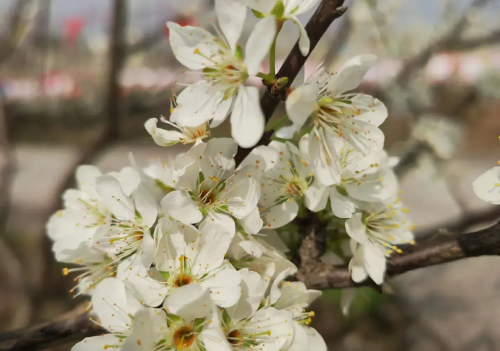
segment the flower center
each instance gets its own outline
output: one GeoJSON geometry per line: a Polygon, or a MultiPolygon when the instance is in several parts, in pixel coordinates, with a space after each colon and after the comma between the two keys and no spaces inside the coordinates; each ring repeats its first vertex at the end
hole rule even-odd
{"type": "Polygon", "coordinates": [[[215,203],[216,200],[215,191],[211,189],[212,190],[202,190],[199,195],[199,198],[200,202],[206,205],[210,205],[214,203],[215,203]]]}
{"type": "Polygon", "coordinates": [[[243,338],[241,335],[240,331],[236,329],[234,329],[227,334],[227,341],[232,345],[237,345],[242,342],[243,338]]]}
{"type": "Polygon", "coordinates": [[[192,326],[184,326],[175,331],[175,332],[173,336],[174,342],[175,345],[178,350],[182,350],[183,349],[188,348],[192,345],[196,338],[196,336],[193,330],[192,326]]]}
{"type": "Polygon", "coordinates": [[[180,275],[175,279],[174,284],[175,287],[180,287],[186,285],[188,285],[192,283],[192,279],[190,276],[186,275],[180,275]]]}
{"type": "Polygon", "coordinates": [[[299,196],[303,194],[299,185],[297,181],[293,180],[294,181],[291,181],[285,189],[285,190],[289,195],[294,197],[299,196]]]}

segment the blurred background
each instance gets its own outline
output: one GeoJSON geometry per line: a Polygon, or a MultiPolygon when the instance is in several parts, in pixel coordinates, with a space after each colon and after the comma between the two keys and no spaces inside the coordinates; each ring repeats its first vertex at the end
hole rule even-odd
{"type": "MultiPolygon", "coordinates": [[[[213,14],[213,0],[0,0],[0,333],[51,319],[67,312],[83,300],[71,298],[72,279],[61,275],[61,265],[54,262],[45,229],[47,218],[61,206],[60,197],[65,188],[72,185],[74,169],[79,163],[94,163],[107,172],[128,165],[131,151],[139,164],[146,165],[149,160],[179,152],[180,148],[162,148],[155,145],[142,126],[149,117],[169,116],[170,96],[182,89],[181,82],[187,82],[169,47],[166,21],[204,26],[213,14]]],[[[489,207],[474,196],[470,185],[476,177],[496,164],[500,157],[500,47],[500,0],[347,0],[348,12],[331,27],[307,62],[306,75],[312,73],[320,62],[325,61],[333,69],[353,55],[374,52],[380,59],[367,75],[360,89],[383,100],[389,108],[389,117],[382,127],[386,135],[386,150],[401,160],[396,170],[401,178],[402,196],[417,226],[417,234],[422,238],[484,227],[500,217],[500,207],[489,207]]],[[[323,298],[313,306],[317,316],[313,324],[324,336],[331,350],[500,350],[500,257],[470,259],[411,272],[391,280],[383,288],[385,295],[370,288],[360,288],[349,314],[343,316],[339,304],[340,291],[326,291],[323,298]]],[[[298,36],[296,27],[288,22],[278,38],[278,60],[284,60],[298,36]]],[[[227,123],[213,131],[216,136],[228,135],[227,123]]],[[[256,21],[250,12],[245,38],[256,21]]],[[[57,350],[70,350],[70,345],[60,345],[57,350]]],[[[312,11],[301,18],[306,22],[312,11]]]]}

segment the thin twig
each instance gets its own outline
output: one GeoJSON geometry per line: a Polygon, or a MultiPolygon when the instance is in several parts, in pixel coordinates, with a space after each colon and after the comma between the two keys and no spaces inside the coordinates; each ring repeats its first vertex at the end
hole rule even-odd
{"type": "MultiPolygon", "coordinates": [[[[276,109],[282,100],[281,92],[286,88],[290,86],[304,65],[309,56],[316,46],[333,21],[343,15],[348,8],[342,6],[345,0],[323,0],[310,20],[305,27],[308,36],[310,41],[310,50],[308,55],[303,56],[297,42],[284,62],[279,71],[276,75],[276,79],[287,77],[289,82],[279,91],[275,91],[272,86],[267,88],[261,100],[261,106],[267,123],[271,118],[276,109]]],[[[252,148],[243,148],[239,147],[236,157],[236,165],[240,164],[245,157],[251,152],[252,148]]],[[[269,131],[264,133],[261,139],[256,146],[263,145],[267,145],[270,141],[273,131],[269,131]]]]}

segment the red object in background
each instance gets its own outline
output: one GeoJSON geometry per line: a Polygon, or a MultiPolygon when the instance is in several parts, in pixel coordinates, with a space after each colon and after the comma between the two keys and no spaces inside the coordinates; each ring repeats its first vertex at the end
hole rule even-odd
{"type": "MultiPolygon", "coordinates": [[[[181,26],[196,26],[197,24],[196,19],[193,17],[181,17],[178,19],[174,21],[181,26]]],[[[168,41],[169,43],[169,30],[167,26],[165,24],[164,31],[164,37],[167,43],[168,41]]]]}
{"type": "Polygon", "coordinates": [[[64,31],[64,37],[65,41],[72,44],[76,43],[85,25],[85,20],[80,17],[72,17],[67,20],[65,24],[64,31]]]}

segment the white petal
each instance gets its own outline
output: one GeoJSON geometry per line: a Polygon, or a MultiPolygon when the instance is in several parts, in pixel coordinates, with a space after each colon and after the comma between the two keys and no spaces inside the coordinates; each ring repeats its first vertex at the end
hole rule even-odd
{"type": "Polygon", "coordinates": [[[140,175],[138,171],[131,167],[124,167],[116,176],[116,177],[120,183],[122,189],[125,195],[129,197],[132,193],[139,185],[141,181],[140,175]]]}
{"type": "Polygon", "coordinates": [[[276,0],[265,0],[267,1],[259,0],[247,0],[247,4],[250,8],[259,12],[260,12],[265,15],[269,13],[273,8],[275,6],[276,0]]]}
{"type": "MultiPolygon", "coordinates": [[[[155,307],[160,305],[164,300],[170,289],[150,276],[148,270],[142,264],[133,264],[130,258],[121,263],[118,267],[117,274],[117,278],[123,281],[128,290],[135,296],[142,301],[145,306],[155,307]]],[[[161,278],[159,275],[157,278],[161,278]]]]}
{"type": "Polygon", "coordinates": [[[331,187],[330,190],[330,201],[331,209],[334,215],[340,218],[351,218],[353,214],[357,209],[356,202],[348,196],[345,196],[339,193],[335,187],[331,187]]]}
{"type": "Polygon", "coordinates": [[[345,222],[346,230],[347,234],[353,239],[359,243],[364,244],[368,242],[368,238],[366,234],[366,228],[363,222],[362,215],[361,213],[356,213],[350,218],[345,222]]]}
{"type": "Polygon", "coordinates": [[[214,37],[207,31],[199,27],[185,26],[183,27],[173,22],[168,22],[167,25],[169,29],[169,41],[175,56],[180,63],[189,68],[194,70],[201,69],[212,66],[214,64],[206,57],[210,57],[219,50],[218,44],[214,41],[214,37]],[[200,52],[200,54],[194,53],[197,48],[200,52]]]}
{"type": "Polygon", "coordinates": [[[293,15],[292,19],[294,23],[295,23],[299,30],[299,48],[303,56],[304,56],[308,55],[310,48],[310,41],[309,39],[306,31],[299,19],[294,16],[293,15]]]}
{"type": "Polygon", "coordinates": [[[317,135],[312,134],[309,139],[309,156],[314,174],[323,185],[328,186],[340,183],[341,175],[341,167],[334,149],[332,141],[329,136],[325,137],[323,132],[319,139],[317,135]]]}
{"type": "Polygon", "coordinates": [[[262,218],[261,220],[260,214],[257,208],[255,208],[250,214],[243,218],[238,221],[239,225],[240,224],[247,234],[257,234],[262,228],[264,224],[262,218]]]}
{"type": "Polygon", "coordinates": [[[485,201],[491,202],[493,204],[500,205],[500,167],[494,167],[481,175],[473,182],[472,186],[475,193],[479,198],[485,201]]]}
{"type": "Polygon", "coordinates": [[[195,202],[191,198],[187,191],[173,191],[164,197],[161,202],[162,209],[165,214],[167,214],[177,220],[188,224],[200,222],[203,218],[203,216],[199,210],[195,202]]]}
{"type": "Polygon", "coordinates": [[[266,56],[276,35],[276,20],[274,16],[269,16],[259,21],[255,26],[247,42],[244,53],[245,57],[244,62],[249,75],[256,75],[259,71],[261,62],[266,56]]]}
{"type": "Polygon", "coordinates": [[[349,91],[357,87],[361,82],[367,71],[372,67],[376,60],[376,56],[369,54],[357,56],[347,61],[340,69],[337,74],[331,76],[328,82],[327,91],[333,96],[349,91]]]}
{"type": "Polygon", "coordinates": [[[349,195],[356,199],[363,201],[368,201],[372,202],[377,201],[384,201],[396,195],[398,188],[398,183],[397,178],[392,170],[389,169],[382,173],[375,174],[372,176],[369,175],[361,180],[356,184],[351,184],[346,186],[346,189],[349,195]]]}
{"type": "Polygon", "coordinates": [[[211,211],[199,225],[199,230],[206,232],[209,228],[213,227],[217,228],[224,227],[226,231],[230,233],[231,237],[233,237],[236,231],[234,219],[230,216],[222,213],[211,211]]]}
{"type": "MultiPolygon", "coordinates": [[[[184,168],[199,162],[200,157],[204,152],[208,144],[200,140],[198,140],[189,150],[186,154],[178,156],[175,161],[174,165],[174,169],[177,171],[181,170],[184,168]]],[[[196,167],[195,173],[195,177],[199,176],[198,175],[198,167],[196,167]]]]}
{"type": "Polygon", "coordinates": [[[381,251],[372,245],[363,245],[364,261],[365,267],[370,277],[375,283],[379,285],[383,283],[386,266],[386,258],[381,251]]]}
{"type": "Polygon", "coordinates": [[[306,332],[303,327],[296,322],[293,324],[294,326],[293,341],[287,350],[290,351],[304,351],[309,350],[309,343],[308,336],[306,332]]]}
{"type": "Polygon", "coordinates": [[[220,27],[233,53],[235,51],[237,42],[241,34],[245,20],[247,9],[243,0],[215,0],[215,9],[220,27]]]}
{"type": "Polygon", "coordinates": [[[175,289],[166,299],[164,305],[167,309],[167,312],[180,316],[186,321],[192,321],[197,318],[203,318],[210,314],[212,305],[210,295],[208,290],[196,284],[189,284],[175,289]]]}
{"type": "Polygon", "coordinates": [[[216,224],[203,227],[201,230],[201,235],[199,241],[195,243],[190,243],[186,253],[186,256],[192,260],[193,269],[192,269],[193,273],[202,275],[210,271],[219,267],[223,264],[225,255],[231,242],[232,234],[228,228],[216,224]]]}
{"type": "Polygon", "coordinates": [[[121,219],[135,220],[135,209],[130,199],[123,192],[119,182],[116,178],[108,175],[105,175],[98,178],[96,188],[104,203],[114,215],[121,219]]]}
{"type": "Polygon", "coordinates": [[[209,127],[214,128],[222,124],[226,119],[230,112],[232,108],[232,104],[234,101],[234,97],[230,97],[219,103],[219,104],[213,115],[212,121],[211,122],[209,127]]]}
{"type": "Polygon", "coordinates": [[[215,177],[218,179],[225,179],[234,169],[235,163],[233,158],[237,152],[237,144],[232,138],[212,138],[207,144],[207,146],[200,160],[196,160],[200,163],[201,170],[205,178],[209,178],[215,177]],[[227,171],[225,173],[221,171],[227,171]]]}
{"type": "Polygon", "coordinates": [[[99,283],[99,284],[96,288],[92,298],[93,309],[98,313],[102,326],[109,330],[115,328],[126,327],[126,325],[130,323],[130,318],[125,313],[125,317],[123,311],[128,311],[127,297],[124,283],[116,278],[108,278],[99,283]],[[122,310],[121,314],[116,312],[122,310]]]}
{"type": "Polygon", "coordinates": [[[120,338],[113,334],[103,334],[98,336],[92,337],[88,337],[79,342],[72,347],[71,351],[83,351],[102,350],[107,349],[106,345],[115,345],[119,347],[122,343],[120,338]]]}
{"type": "Polygon", "coordinates": [[[152,226],[156,220],[158,213],[157,204],[154,198],[147,192],[143,186],[139,186],[134,194],[135,204],[136,209],[142,217],[143,224],[149,227],[153,227],[152,226]]]}
{"type": "Polygon", "coordinates": [[[289,14],[296,15],[302,14],[308,11],[313,7],[318,4],[320,0],[301,0],[297,6],[297,2],[291,1],[286,2],[285,14],[289,14]]]}
{"type": "Polygon", "coordinates": [[[355,120],[351,123],[339,124],[338,129],[342,134],[344,139],[349,143],[357,150],[366,155],[374,151],[379,151],[383,149],[385,137],[384,133],[376,126],[361,120],[355,120]]]}
{"type": "Polygon", "coordinates": [[[231,133],[233,138],[237,141],[240,146],[247,148],[254,146],[260,139],[264,133],[265,119],[260,106],[258,88],[256,87],[241,87],[236,98],[233,111],[231,115],[231,133]]]}
{"type": "Polygon", "coordinates": [[[241,278],[241,297],[237,304],[232,307],[226,309],[230,317],[237,320],[247,318],[253,315],[257,310],[265,293],[266,287],[264,282],[258,273],[251,271],[247,268],[244,268],[238,271],[241,278]]]}
{"type": "MultiPolygon", "coordinates": [[[[328,351],[327,345],[326,344],[323,338],[315,329],[311,327],[307,327],[306,329],[307,335],[308,333],[309,349],[311,351],[328,351]]],[[[346,288],[344,291],[347,290],[346,288]]]]}
{"type": "Polygon", "coordinates": [[[201,286],[209,288],[211,297],[214,302],[217,306],[226,307],[235,306],[241,295],[241,289],[240,285],[241,277],[239,273],[229,264],[224,264],[222,269],[213,274],[209,275],[204,281],[200,283],[201,286]]]}
{"type": "Polygon", "coordinates": [[[179,142],[184,136],[183,134],[177,131],[173,131],[157,128],[158,118],[150,118],[145,124],[145,128],[149,134],[153,137],[153,139],[157,145],[164,146],[170,146],[175,144],[179,142]]]}
{"type": "Polygon", "coordinates": [[[349,263],[348,267],[353,281],[358,283],[364,281],[368,276],[368,274],[365,268],[362,255],[363,255],[362,249],[361,245],[354,253],[354,255],[349,263]]]}
{"type": "Polygon", "coordinates": [[[155,349],[156,344],[162,339],[162,337],[168,329],[166,321],[166,315],[164,311],[160,309],[147,308],[137,313],[134,317],[132,328],[132,335],[125,339],[122,347],[122,351],[130,351],[151,350],[155,349]]]}
{"type": "Polygon", "coordinates": [[[306,189],[304,193],[305,197],[305,203],[307,208],[313,212],[317,212],[324,209],[328,200],[328,193],[327,188],[321,185],[318,180],[314,180],[312,184],[306,189]]]}
{"type": "Polygon", "coordinates": [[[289,118],[296,127],[300,129],[309,117],[318,107],[317,99],[318,97],[318,88],[316,84],[307,84],[299,87],[291,92],[287,98],[286,103],[286,108],[289,118]]]}
{"type": "Polygon", "coordinates": [[[366,106],[370,106],[367,108],[361,109],[361,113],[355,116],[355,119],[362,120],[368,123],[372,124],[376,126],[380,126],[386,119],[388,115],[387,109],[383,103],[379,100],[372,97],[368,95],[363,94],[359,94],[354,97],[351,100],[354,106],[359,105],[366,106]]]}
{"type": "Polygon", "coordinates": [[[177,106],[173,111],[170,120],[178,125],[188,127],[197,127],[214,118],[220,118],[219,113],[225,113],[223,108],[230,108],[226,101],[224,107],[222,107],[224,95],[224,90],[218,86],[214,86],[204,81],[200,81],[185,88],[177,97],[177,106]]]}
{"type": "Polygon", "coordinates": [[[101,176],[102,174],[98,167],[90,165],[80,165],[76,170],[76,178],[78,185],[80,189],[84,190],[85,187],[91,187],[91,188],[95,187],[97,177],[101,176]]]}
{"type": "Polygon", "coordinates": [[[266,228],[278,228],[290,222],[297,216],[298,210],[298,205],[295,200],[291,200],[283,203],[279,205],[274,206],[267,212],[263,215],[264,223],[266,228]]]}

